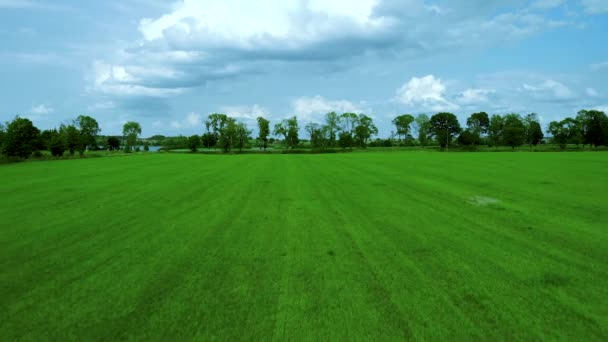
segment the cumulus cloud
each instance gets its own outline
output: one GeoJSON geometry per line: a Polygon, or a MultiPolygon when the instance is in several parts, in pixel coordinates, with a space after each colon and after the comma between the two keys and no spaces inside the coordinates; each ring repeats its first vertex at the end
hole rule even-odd
{"type": "Polygon", "coordinates": [[[30,113],[40,115],[49,114],[55,111],[54,110],[54,109],[43,104],[41,104],[31,108],[30,113]]]}
{"type": "MultiPolygon", "coordinates": [[[[187,115],[184,119],[180,121],[174,120],[170,122],[170,126],[175,129],[188,128],[195,128],[201,126],[203,121],[202,116],[201,114],[196,113],[192,112],[187,115]]],[[[159,121],[154,122],[156,123],[163,124],[159,121]]]]}
{"type": "Polygon", "coordinates": [[[536,96],[543,97],[552,97],[556,99],[570,99],[575,95],[568,87],[561,83],[551,79],[540,84],[536,85],[523,84],[522,89],[536,96]]]}
{"type": "Polygon", "coordinates": [[[365,106],[365,102],[356,103],[346,100],[329,100],[321,96],[315,96],[313,97],[302,97],[295,99],[292,103],[292,107],[293,113],[297,115],[302,121],[320,121],[325,113],[334,111],[340,113],[350,112],[353,113],[362,113],[370,111],[365,106]]]}
{"type": "Polygon", "coordinates": [[[492,89],[480,89],[470,88],[462,92],[457,100],[460,104],[465,105],[474,105],[483,104],[489,102],[489,96],[497,92],[492,89]]]}
{"type": "Polygon", "coordinates": [[[400,102],[414,108],[421,110],[444,111],[456,110],[460,107],[456,104],[447,100],[445,96],[446,91],[446,87],[442,80],[432,75],[428,75],[420,78],[416,77],[412,78],[400,88],[397,91],[396,99],[400,102]]]}
{"type": "Polygon", "coordinates": [[[253,121],[260,117],[269,118],[270,114],[269,110],[257,104],[251,106],[226,106],[221,108],[221,111],[229,116],[239,119],[244,119],[248,121],[253,121]]]}
{"type": "MultiPolygon", "coordinates": [[[[273,63],[348,61],[366,56],[385,53],[405,57],[436,54],[449,49],[491,44],[504,40],[518,39],[564,24],[526,11],[526,0],[504,0],[500,1],[464,0],[436,3],[420,0],[362,0],[358,1],[338,0],[264,0],[253,2],[230,0],[220,2],[211,0],[183,0],[177,2],[170,11],[158,17],[141,19],[138,27],[142,39],[128,48],[119,50],[115,55],[93,64],[94,91],[117,96],[136,96],[165,97],[179,95],[191,88],[200,86],[215,80],[241,76],[249,73],[274,72],[273,63]],[[511,12],[498,11],[504,7],[516,8],[511,12]]],[[[549,0],[542,0],[542,6],[549,6],[549,0]]]]}

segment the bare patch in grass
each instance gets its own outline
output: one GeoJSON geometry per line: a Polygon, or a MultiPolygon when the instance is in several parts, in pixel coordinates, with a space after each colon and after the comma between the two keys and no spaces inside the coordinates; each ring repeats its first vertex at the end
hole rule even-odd
{"type": "Polygon", "coordinates": [[[482,196],[474,196],[470,198],[468,202],[474,205],[481,206],[486,206],[498,204],[500,202],[498,199],[490,197],[482,196]]]}

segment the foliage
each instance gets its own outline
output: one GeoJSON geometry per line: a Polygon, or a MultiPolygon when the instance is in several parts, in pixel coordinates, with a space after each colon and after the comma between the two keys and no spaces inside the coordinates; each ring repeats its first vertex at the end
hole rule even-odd
{"type": "Polygon", "coordinates": [[[2,154],[8,157],[28,158],[35,150],[38,143],[40,131],[33,124],[31,120],[24,118],[16,117],[13,121],[8,124],[5,130],[3,130],[2,137],[2,154]]]}
{"type": "Polygon", "coordinates": [[[430,121],[429,117],[425,114],[419,114],[414,121],[414,127],[417,133],[418,141],[422,147],[427,145],[429,133],[430,125],[430,121]]]}
{"type": "Polygon", "coordinates": [[[410,126],[415,120],[415,119],[412,115],[408,114],[404,114],[404,115],[397,116],[397,117],[393,119],[392,123],[395,125],[396,129],[396,133],[400,140],[410,134],[410,126]]]}
{"type": "Polygon", "coordinates": [[[429,126],[430,128],[430,133],[436,138],[438,142],[442,147],[449,148],[449,145],[453,137],[459,133],[460,133],[461,129],[460,125],[456,116],[451,113],[443,112],[434,115],[431,117],[429,126]]]}
{"type": "Polygon", "coordinates": [[[526,131],[525,126],[520,115],[518,114],[507,114],[504,118],[503,141],[505,145],[514,148],[521,145],[525,142],[526,136],[526,131]]]}
{"type": "Polygon", "coordinates": [[[138,136],[142,133],[141,125],[139,123],[131,121],[124,124],[123,127],[123,135],[126,139],[125,150],[129,153],[134,147],[136,145],[138,136]]]}
{"type": "Polygon", "coordinates": [[[268,137],[270,134],[270,121],[262,117],[258,117],[257,119],[258,127],[258,140],[260,149],[262,149],[266,150],[268,145],[268,137]]]}
{"type": "Polygon", "coordinates": [[[87,148],[91,149],[97,149],[96,137],[101,131],[98,122],[93,118],[89,116],[81,115],[75,120],[75,124],[79,129],[81,137],[82,150],[87,148]]]}
{"type": "Polygon", "coordinates": [[[108,137],[107,142],[108,149],[111,151],[118,151],[120,148],[120,139],[117,137],[115,137],[111,136],[113,137],[108,137]]]}
{"type": "Polygon", "coordinates": [[[192,153],[197,152],[197,150],[201,143],[201,138],[197,135],[193,135],[188,138],[188,147],[192,153]]]}
{"type": "Polygon", "coordinates": [[[342,149],[350,148],[354,145],[354,141],[352,135],[348,132],[343,131],[339,133],[339,137],[338,144],[342,149]]]}
{"type": "Polygon", "coordinates": [[[593,110],[580,110],[577,116],[577,120],[580,124],[581,133],[583,144],[588,144],[596,147],[608,144],[608,118],[604,112],[593,110]]]}
{"type": "Polygon", "coordinates": [[[326,130],[326,137],[328,141],[328,147],[332,147],[336,146],[337,136],[340,129],[339,124],[339,120],[337,112],[331,112],[326,114],[325,118],[326,130]]]}
{"type": "Polygon", "coordinates": [[[60,132],[55,129],[49,131],[50,135],[49,143],[49,147],[48,147],[50,151],[52,156],[57,157],[62,157],[66,149],[66,145],[65,138],[60,132]]]}
{"type": "Polygon", "coordinates": [[[501,140],[503,135],[504,129],[504,118],[499,115],[492,115],[488,128],[489,141],[490,141],[492,146],[497,147],[503,142],[501,140]]]}
{"type": "Polygon", "coordinates": [[[366,147],[371,137],[378,134],[378,129],[374,124],[372,118],[364,114],[360,114],[357,119],[356,124],[354,131],[354,139],[357,145],[361,147],[366,147]]]}

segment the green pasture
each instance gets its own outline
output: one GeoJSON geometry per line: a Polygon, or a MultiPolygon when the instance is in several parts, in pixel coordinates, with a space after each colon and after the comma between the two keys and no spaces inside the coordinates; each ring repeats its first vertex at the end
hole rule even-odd
{"type": "Polygon", "coordinates": [[[215,155],[164,153],[0,165],[0,335],[2,340],[109,340],[365,340],[541,340],[608,341],[608,153],[444,153],[388,152],[305,155],[215,155]]]}

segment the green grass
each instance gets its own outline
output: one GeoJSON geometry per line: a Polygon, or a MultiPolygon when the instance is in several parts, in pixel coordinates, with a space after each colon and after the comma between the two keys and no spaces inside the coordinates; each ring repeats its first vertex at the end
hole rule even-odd
{"type": "Polygon", "coordinates": [[[0,165],[0,335],[3,340],[182,340],[186,339],[253,340],[384,340],[388,339],[453,340],[608,340],[608,153],[468,153],[380,152],[319,155],[247,155],[213,156],[182,154],[153,154],[122,157],[0,165]]]}

